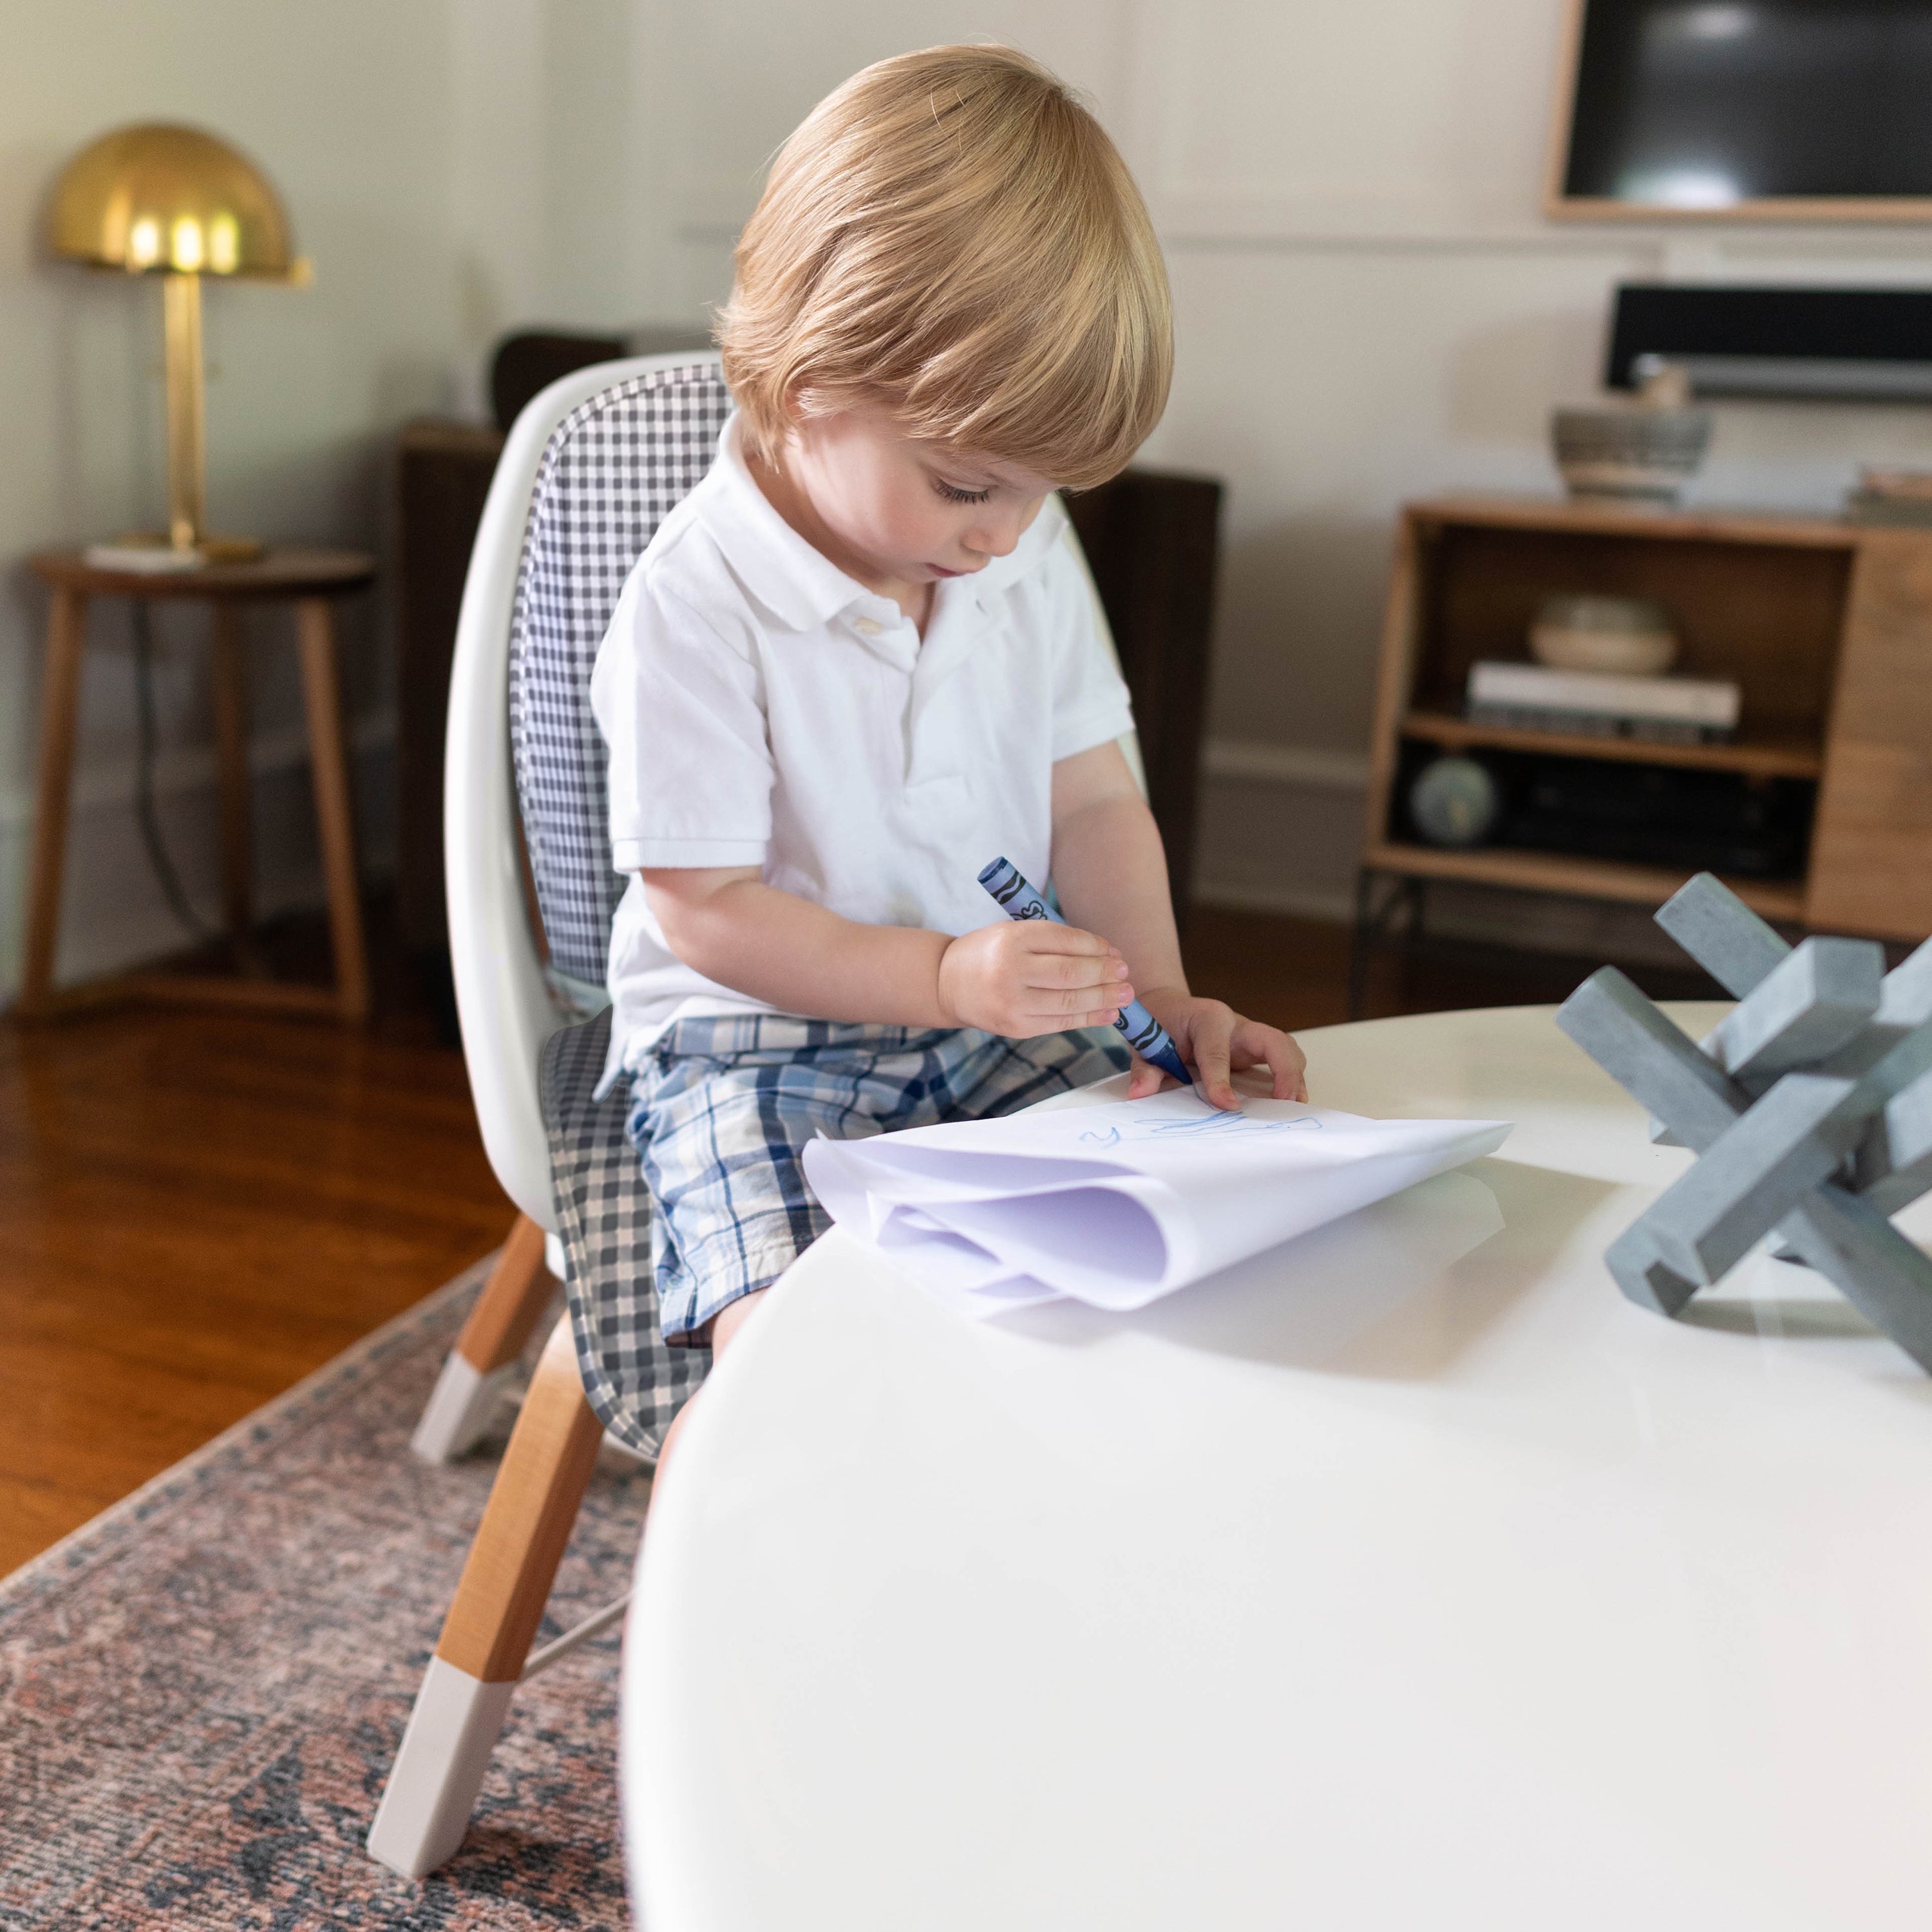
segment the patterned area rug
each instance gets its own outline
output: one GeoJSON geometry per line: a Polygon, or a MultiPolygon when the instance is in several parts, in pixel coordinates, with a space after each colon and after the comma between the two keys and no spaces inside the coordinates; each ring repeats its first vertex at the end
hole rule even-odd
{"type": "MultiPolygon", "coordinates": [[[[409,1454],[408,1436],[488,1265],[483,1263],[0,1585],[0,1927],[78,1932],[230,1928],[615,1928],[627,1925],[615,1780],[617,1634],[593,1640],[518,1692],[463,1850],[422,1883],[402,1880],[368,1859],[362,1842],[489,1488],[502,1438],[453,1467],[428,1468],[409,1454]]],[[[649,1492],[648,1473],[606,1457],[560,1572],[542,1642],[626,1588],[649,1492]]]]}

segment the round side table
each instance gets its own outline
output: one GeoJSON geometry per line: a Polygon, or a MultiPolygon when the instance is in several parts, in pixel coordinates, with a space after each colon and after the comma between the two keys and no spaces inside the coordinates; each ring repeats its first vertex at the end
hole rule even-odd
{"type": "Polygon", "coordinates": [[[75,1006],[125,997],[324,1014],[359,1023],[369,1012],[369,979],[360,908],[351,795],[339,689],[334,620],[335,601],[368,588],[375,577],[372,556],[340,549],[274,549],[257,560],[166,574],[94,567],[79,550],[47,550],[30,557],[30,567],[52,590],[23,974],[16,1012],[23,1017],[44,1017],[75,1006]],[[248,603],[289,602],[295,605],[317,813],[328,897],[335,974],[332,988],[299,986],[258,977],[132,973],[58,992],[52,986],[87,604],[95,596],[203,602],[210,608],[214,700],[219,763],[224,901],[226,930],[239,951],[250,928],[251,848],[247,760],[247,667],[241,608],[248,603]]]}

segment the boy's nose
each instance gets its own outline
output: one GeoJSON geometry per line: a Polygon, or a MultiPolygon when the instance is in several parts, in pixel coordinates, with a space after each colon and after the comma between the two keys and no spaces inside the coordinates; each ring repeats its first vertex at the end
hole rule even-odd
{"type": "Polygon", "coordinates": [[[975,527],[962,538],[966,548],[975,553],[991,558],[1004,557],[1016,548],[1020,532],[1017,519],[975,527]]]}

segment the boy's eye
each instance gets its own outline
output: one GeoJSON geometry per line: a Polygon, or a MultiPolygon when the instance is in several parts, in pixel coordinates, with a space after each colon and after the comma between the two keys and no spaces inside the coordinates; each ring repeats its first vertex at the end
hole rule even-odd
{"type": "Polygon", "coordinates": [[[989,487],[974,490],[962,489],[935,477],[933,485],[941,496],[949,501],[962,504],[974,504],[985,502],[992,494],[989,487]]]}

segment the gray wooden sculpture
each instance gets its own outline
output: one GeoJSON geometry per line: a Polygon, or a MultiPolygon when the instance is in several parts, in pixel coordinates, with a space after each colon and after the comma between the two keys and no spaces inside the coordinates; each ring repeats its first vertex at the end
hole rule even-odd
{"type": "Polygon", "coordinates": [[[1932,940],[1888,974],[1877,942],[1814,936],[1792,948],[1712,874],[1692,880],[1657,914],[1658,922],[1740,1004],[1702,1043],[1694,1042],[1615,968],[1594,974],[1558,1011],[1558,1024],[1653,1114],[1652,1138],[1695,1150],[1698,1160],[1606,1252],[1606,1260],[1627,1297],[1674,1316],[1701,1287],[1715,1282],[1767,1233],[1782,1256],[1814,1267],[1928,1372],[1932,1372],[1932,1258],[1899,1234],[1888,1217],[1932,1187],[1932,940]]]}

